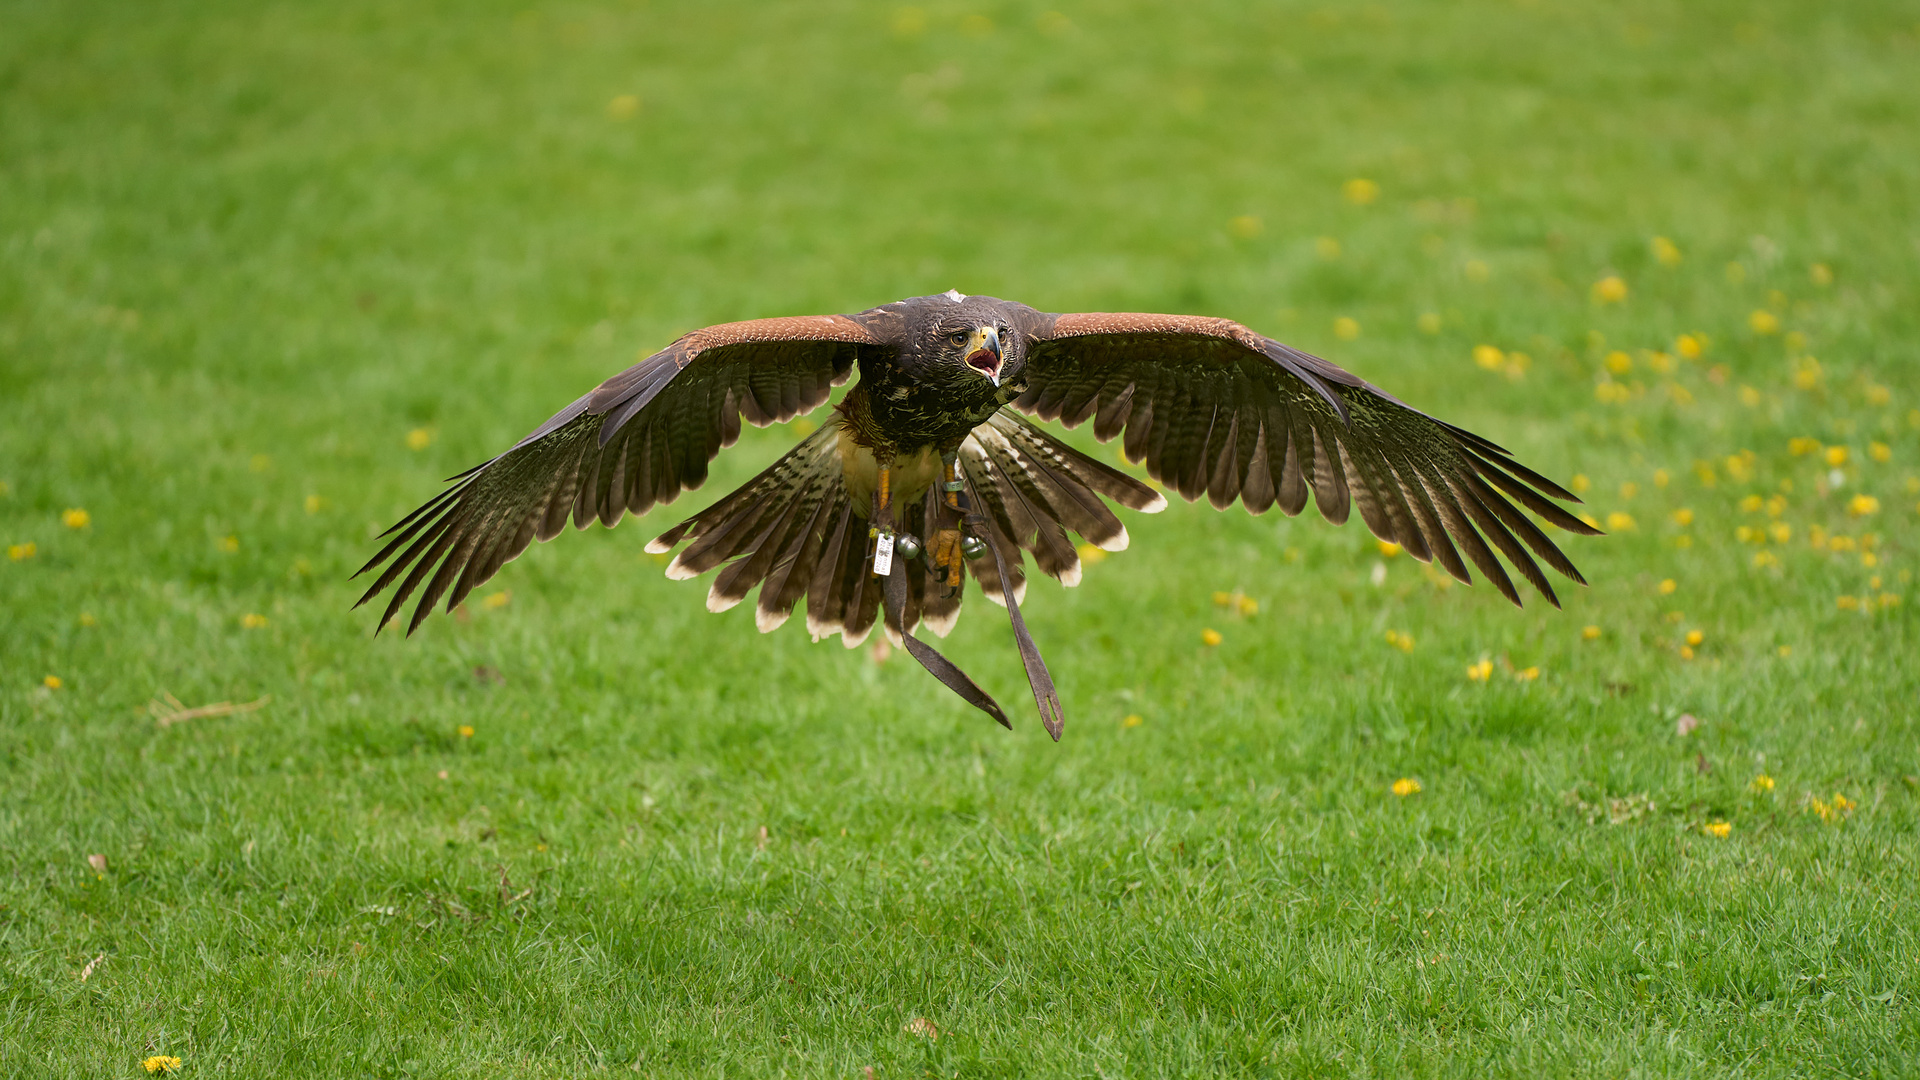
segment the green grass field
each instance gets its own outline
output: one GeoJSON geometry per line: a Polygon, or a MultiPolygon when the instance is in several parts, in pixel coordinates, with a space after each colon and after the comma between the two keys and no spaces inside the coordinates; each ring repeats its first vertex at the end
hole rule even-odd
{"type": "Polygon", "coordinates": [[[438,4],[40,3],[0,2],[0,597],[0,1071],[15,1077],[132,1077],[164,1055],[186,1076],[1567,1076],[1911,1076],[1920,1073],[1920,666],[1914,649],[1920,489],[1920,14],[1908,3],[1082,4],[438,4]],[[1034,719],[1003,613],[974,596],[946,650],[1016,714],[1010,735],[965,707],[912,663],[704,612],[705,583],[667,582],[643,541],[766,465],[796,433],[749,431],[704,488],[648,520],[541,545],[412,639],[378,637],[348,578],[383,527],[600,380],[687,329],[736,318],[849,310],[952,287],[1056,309],[1224,314],[1339,362],[1582,490],[1608,538],[1563,540],[1593,585],[1520,610],[1381,550],[1363,527],[1175,504],[1071,590],[1037,580],[1025,608],[1068,707],[1058,746],[1034,719]]]}

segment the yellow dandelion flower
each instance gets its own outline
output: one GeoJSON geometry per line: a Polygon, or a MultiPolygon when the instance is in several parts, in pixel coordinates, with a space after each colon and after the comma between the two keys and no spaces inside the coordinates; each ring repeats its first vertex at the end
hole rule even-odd
{"type": "Polygon", "coordinates": [[[1491,272],[1489,264],[1482,260],[1472,259],[1466,262],[1463,267],[1464,275],[1471,281],[1477,283],[1483,283],[1489,280],[1491,272]]]}
{"type": "Polygon", "coordinates": [[[1667,469],[1656,469],[1653,475],[1653,482],[1657,488],[1664,489],[1669,486],[1671,480],[1671,476],[1667,469]]]}
{"type": "Polygon", "coordinates": [[[641,107],[641,99],[635,94],[620,94],[611,98],[606,105],[606,112],[609,117],[618,120],[623,120],[631,118],[639,112],[641,107]]]}
{"type": "Polygon", "coordinates": [[[1691,525],[1695,516],[1693,511],[1689,508],[1680,508],[1672,511],[1671,518],[1677,525],[1684,527],[1691,525]]]}
{"type": "Polygon", "coordinates": [[[1211,647],[1220,645],[1224,640],[1222,635],[1217,631],[1209,627],[1202,630],[1201,639],[1204,646],[1211,647]]]}
{"type": "Polygon", "coordinates": [[[1595,282],[1591,288],[1591,296],[1598,303],[1621,303],[1627,298],[1629,290],[1623,279],[1616,275],[1610,275],[1595,282]]]}
{"type": "Polygon", "coordinates": [[[1756,793],[1762,793],[1771,792],[1775,787],[1775,780],[1767,774],[1759,774],[1749,783],[1750,790],[1756,793]]]}
{"type": "Polygon", "coordinates": [[[1851,595],[1842,595],[1836,598],[1836,605],[1839,610],[1848,611],[1855,611],[1860,609],[1860,602],[1859,598],[1851,595]]]}
{"type": "Polygon", "coordinates": [[[1622,350],[1613,350],[1606,355],[1603,362],[1608,371],[1614,374],[1626,374],[1632,370],[1633,362],[1630,354],[1622,350]]]}
{"type": "Polygon", "coordinates": [[[1416,327],[1420,332],[1431,335],[1439,333],[1443,326],[1443,319],[1437,312],[1422,312],[1416,319],[1416,327]]]}
{"type": "Polygon", "coordinates": [[[1764,501],[1759,494],[1749,494],[1740,501],[1739,506],[1742,512],[1755,513],[1763,509],[1764,501]]]}
{"type": "Polygon", "coordinates": [[[143,1068],[151,1075],[170,1074],[178,1070],[182,1063],[178,1056],[156,1055],[145,1058],[141,1063],[143,1068]]]}
{"type": "Polygon", "coordinates": [[[1832,804],[1835,811],[1841,813],[1849,813],[1855,808],[1856,803],[1840,793],[1836,792],[1832,804]]]}
{"type": "Polygon", "coordinates": [[[1864,567],[1871,568],[1877,565],[1878,559],[1877,555],[1870,551],[1863,551],[1860,558],[1861,563],[1864,567]]]}
{"type": "Polygon", "coordinates": [[[1666,622],[1672,624],[1676,624],[1684,621],[1684,613],[1678,610],[1671,610],[1666,613],[1664,617],[1666,622]]]}
{"type": "Polygon", "coordinates": [[[1833,283],[1833,271],[1828,264],[1815,262],[1809,266],[1809,280],[1817,286],[1826,287],[1833,283]]]}
{"type": "Polygon", "coordinates": [[[1581,632],[1581,636],[1583,640],[1590,641],[1599,639],[1602,635],[1602,631],[1600,627],[1596,625],[1586,625],[1581,632]]]}
{"type": "Polygon", "coordinates": [[[1780,645],[1777,650],[1777,655],[1781,658],[1789,658],[1792,653],[1792,647],[1789,645],[1780,645]]]}
{"type": "Polygon", "coordinates": [[[1752,559],[1752,566],[1757,569],[1778,565],[1778,557],[1772,552],[1763,550],[1755,553],[1752,559]]]}
{"type": "Polygon", "coordinates": [[[62,679],[55,675],[46,675],[42,681],[42,685],[49,690],[57,690],[62,688],[64,684],[62,679]]]}
{"type": "Polygon", "coordinates": [[[1824,460],[1829,466],[1838,467],[1843,466],[1848,460],[1850,455],[1848,447],[1836,445],[1827,447],[1824,454],[1824,460]]]}
{"type": "Polygon", "coordinates": [[[1847,505],[1848,511],[1851,516],[1858,517],[1870,515],[1878,512],[1880,508],[1879,500],[1874,496],[1863,494],[1856,494],[1849,501],[1847,505]]]}
{"type": "Polygon", "coordinates": [[[1263,232],[1264,224],[1260,217],[1252,215],[1241,215],[1228,220],[1228,230],[1235,238],[1243,240],[1250,240],[1258,237],[1263,232]]]}
{"type": "Polygon", "coordinates": [[[308,514],[316,514],[324,508],[325,502],[322,497],[316,494],[308,494],[303,501],[304,510],[308,514]]]}
{"type": "Polygon", "coordinates": [[[1137,727],[1144,723],[1143,717],[1138,714],[1130,714],[1123,719],[1122,724],[1123,728],[1130,728],[1137,727]]]}
{"type": "Polygon", "coordinates": [[[1823,822],[1830,822],[1834,816],[1833,807],[1822,799],[1810,796],[1808,800],[1808,810],[1820,817],[1823,822]]]}
{"type": "Polygon", "coordinates": [[[1747,543],[1752,541],[1757,533],[1749,526],[1743,524],[1737,527],[1734,534],[1737,542],[1742,543],[1747,543]]]}
{"type": "Polygon", "coordinates": [[[1748,320],[1750,328],[1756,333],[1764,335],[1770,335],[1778,332],[1780,328],[1778,317],[1771,312],[1763,309],[1756,309],[1750,313],[1748,320]]]}
{"type": "Polygon", "coordinates": [[[1329,261],[1338,259],[1341,254],[1341,244],[1337,239],[1327,236],[1322,236],[1315,239],[1315,252],[1321,258],[1329,261]]]}
{"type": "Polygon", "coordinates": [[[219,551],[229,554],[237,553],[241,545],[236,534],[229,534],[216,541],[216,546],[219,551]]]}
{"type": "Polygon", "coordinates": [[[413,428],[407,435],[405,441],[408,448],[414,451],[421,451],[431,444],[434,435],[428,428],[413,428]]]}
{"type": "Polygon", "coordinates": [[[1770,517],[1779,517],[1784,511],[1787,505],[1784,496],[1777,494],[1770,497],[1766,503],[1766,508],[1770,517]]]}
{"type": "Polygon", "coordinates": [[[1752,475],[1755,456],[1750,450],[1744,450],[1737,454],[1728,456],[1724,461],[1725,466],[1729,474],[1734,480],[1743,482],[1749,480],[1752,475]]]}
{"type": "Polygon", "coordinates": [[[1664,579],[1659,584],[1657,588],[1658,595],[1672,595],[1677,589],[1677,582],[1673,579],[1664,579]]]}
{"type": "Polygon", "coordinates": [[[459,736],[464,739],[473,737],[475,733],[474,726],[467,724],[458,725],[457,731],[459,736]]]}
{"type": "Polygon", "coordinates": [[[1361,333],[1361,327],[1358,321],[1350,317],[1342,316],[1336,318],[1333,323],[1333,331],[1338,340],[1349,341],[1357,339],[1361,333]]]}
{"type": "Polygon", "coordinates": [[[924,8],[912,6],[897,8],[891,19],[891,26],[896,35],[904,37],[916,37],[927,31],[928,15],[924,8]]]}
{"type": "Polygon", "coordinates": [[[1684,660],[1692,660],[1695,656],[1695,650],[1690,646],[1682,646],[1679,651],[1680,658],[1684,660]]]}
{"type": "Polygon", "coordinates": [[[1869,404],[1875,406],[1883,406],[1889,404],[1892,396],[1889,388],[1880,384],[1871,384],[1866,391],[1866,399],[1869,404]]]}
{"type": "Polygon", "coordinates": [[[255,613],[248,613],[242,616],[241,624],[244,629],[250,630],[263,628],[269,624],[265,616],[255,613]]]}
{"type": "Polygon", "coordinates": [[[1687,645],[1696,647],[1702,644],[1704,640],[1704,633],[1698,629],[1687,632],[1685,636],[1685,641],[1687,645]]]}
{"type": "Polygon", "coordinates": [[[1392,541],[1380,540],[1377,543],[1377,547],[1382,557],[1391,558],[1400,554],[1402,550],[1402,546],[1392,541]]]}
{"type": "Polygon", "coordinates": [[[1835,535],[1826,541],[1826,549],[1836,552],[1848,552],[1856,549],[1857,543],[1854,538],[1844,535],[1835,535]]]}
{"type": "Polygon", "coordinates": [[[1745,281],[1747,274],[1746,267],[1740,261],[1729,261],[1724,268],[1724,275],[1727,281],[1732,284],[1739,284],[1745,281]]]}
{"type": "Polygon", "coordinates": [[[1259,610],[1259,602],[1252,597],[1241,596],[1238,601],[1239,612],[1244,616],[1251,616],[1257,614],[1259,610]]]}
{"type": "Polygon", "coordinates": [[[1682,254],[1676,245],[1668,238],[1664,236],[1654,236],[1650,242],[1650,250],[1654,257],[1661,265],[1670,267],[1677,266],[1682,260],[1682,254]]]}
{"type": "Polygon", "coordinates": [[[1691,535],[1683,534],[1674,538],[1674,546],[1679,549],[1690,549],[1693,543],[1693,538],[1691,535]]]}
{"type": "Polygon", "coordinates": [[[1419,793],[1422,789],[1421,783],[1412,778],[1404,777],[1395,781],[1391,786],[1391,791],[1394,795],[1402,798],[1419,793]]]}
{"type": "Polygon", "coordinates": [[[91,613],[83,612],[78,616],[78,622],[81,627],[94,627],[98,625],[98,620],[96,616],[91,613]]]}
{"type": "Polygon", "coordinates": [[[1872,441],[1869,445],[1868,454],[1875,462],[1884,463],[1891,459],[1892,453],[1890,446],[1884,442],[1872,441]]]}
{"type": "Polygon", "coordinates": [[[485,609],[496,610],[509,604],[511,600],[511,590],[491,594],[485,597],[482,604],[485,609]]]}
{"type": "Polygon", "coordinates": [[[1768,527],[1768,535],[1775,543],[1782,544],[1790,542],[1793,530],[1790,524],[1783,522],[1775,522],[1768,527]]]}
{"type": "Polygon", "coordinates": [[[1631,481],[1621,483],[1619,490],[1620,496],[1624,499],[1632,499],[1637,495],[1639,488],[1638,484],[1631,481]]]}
{"type": "Polygon", "coordinates": [[[1616,511],[1606,515],[1607,527],[1609,531],[1618,532],[1633,529],[1636,523],[1632,516],[1623,512],[1616,511]]]}
{"type": "Polygon", "coordinates": [[[1215,590],[1211,596],[1212,602],[1217,606],[1225,607],[1231,603],[1232,597],[1230,593],[1222,590],[1215,590]]]}
{"type": "Polygon", "coordinates": [[[78,530],[87,527],[90,523],[90,514],[86,510],[78,508],[70,508],[63,511],[61,518],[63,524],[70,529],[78,530]]]}
{"type": "Polygon", "coordinates": [[[1681,334],[1675,339],[1674,348],[1677,353],[1684,358],[1691,360],[1698,359],[1705,351],[1703,339],[1691,334],[1681,334]]]}
{"type": "Polygon", "coordinates": [[[1743,406],[1752,407],[1760,405],[1763,399],[1761,392],[1755,387],[1743,385],[1738,392],[1738,398],[1743,406]]]}
{"type": "Polygon", "coordinates": [[[1649,367],[1655,372],[1661,374],[1670,374],[1674,367],[1673,356],[1663,351],[1654,350],[1646,353],[1646,360],[1649,367]]]}
{"type": "Polygon", "coordinates": [[[1577,473],[1572,477],[1570,487],[1577,493],[1583,493],[1589,490],[1593,484],[1590,479],[1585,473],[1577,473]]]}
{"type": "Polygon", "coordinates": [[[32,558],[37,554],[37,544],[33,542],[8,545],[7,552],[10,561],[21,561],[32,558]]]}
{"type": "Polygon", "coordinates": [[[1526,668],[1516,670],[1513,674],[1516,681],[1528,682],[1537,680],[1540,674],[1541,669],[1537,666],[1530,666],[1526,668]]]}
{"type": "Polygon", "coordinates": [[[1486,681],[1490,679],[1493,667],[1491,660],[1483,657],[1481,660],[1473,664],[1468,665],[1467,670],[1468,678],[1472,681],[1486,681]]]}
{"type": "Polygon", "coordinates": [[[1721,839],[1727,838],[1731,831],[1731,823],[1722,820],[1709,822],[1703,826],[1703,831],[1708,835],[1721,839]]]}
{"type": "Polygon", "coordinates": [[[1376,201],[1380,193],[1380,185],[1371,179],[1355,178],[1345,182],[1342,187],[1342,196],[1350,203],[1357,206],[1366,206],[1376,201]]]}
{"type": "Polygon", "coordinates": [[[1077,547],[1076,551],[1081,561],[1089,565],[1097,564],[1106,560],[1110,553],[1094,544],[1084,543],[1077,547]]]}

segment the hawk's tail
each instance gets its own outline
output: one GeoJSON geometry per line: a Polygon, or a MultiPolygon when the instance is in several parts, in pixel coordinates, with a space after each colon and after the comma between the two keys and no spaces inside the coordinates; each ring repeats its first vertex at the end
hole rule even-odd
{"type": "MultiPolygon", "coordinates": [[[[808,629],[816,639],[838,633],[849,648],[864,642],[880,616],[884,582],[872,575],[871,506],[856,506],[849,494],[839,449],[840,426],[830,422],[748,483],[655,539],[647,549],[659,553],[690,540],[666,570],[669,577],[688,578],[719,568],[708,598],[709,611],[731,609],[759,585],[756,624],[765,633],[784,623],[804,596],[808,629]]],[[[1079,583],[1080,561],[1069,531],[1108,551],[1127,547],[1127,531],[1101,498],[1150,513],[1165,507],[1165,499],[1143,482],[1083,454],[1011,414],[1000,413],[976,428],[960,447],[961,463],[989,535],[981,537],[999,548],[1016,600],[1025,595],[1024,551],[1032,554],[1038,569],[1070,586],[1079,583]]],[[[959,615],[961,592],[945,595],[926,560],[904,560],[907,591],[902,618],[908,633],[923,625],[944,637],[959,615]]],[[[938,486],[918,492],[901,491],[895,506],[896,530],[920,539],[925,552],[934,550],[931,523],[941,519],[938,486]]],[[[966,564],[989,597],[1004,606],[1003,585],[991,552],[966,564]]]]}

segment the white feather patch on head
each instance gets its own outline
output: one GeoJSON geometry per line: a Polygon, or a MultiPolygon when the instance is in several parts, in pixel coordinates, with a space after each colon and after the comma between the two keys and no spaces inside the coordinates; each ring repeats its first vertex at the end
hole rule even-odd
{"type": "Polygon", "coordinates": [[[956,303],[962,302],[967,299],[966,295],[961,293],[954,289],[950,289],[943,294],[945,298],[956,303]]]}

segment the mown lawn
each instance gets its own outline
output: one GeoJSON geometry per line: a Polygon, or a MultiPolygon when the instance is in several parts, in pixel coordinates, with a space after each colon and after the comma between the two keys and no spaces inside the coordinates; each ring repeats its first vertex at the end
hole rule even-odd
{"type": "Polygon", "coordinates": [[[40,3],[0,3],[0,602],[0,1059],[8,1076],[139,1077],[147,1057],[179,1057],[181,1076],[1181,1076],[1910,1076],[1920,1072],[1920,668],[1914,649],[1920,498],[1920,24],[1910,3],[1248,3],[708,4],[40,3]],[[643,541],[772,460],[795,432],[749,432],[704,490],[648,520],[540,546],[411,640],[374,630],[348,579],[384,526],[608,374],[693,326],[759,315],[843,311],[953,287],[1060,309],[1224,314],[1330,357],[1582,489],[1606,539],[1564,539],[1593,586],[1520,610],[1381,550],[1362,527],[1187,506],[1127,519],[1135,542],[1069,590],[1038,581],[1025,607],[1069,710],[1058,746],[1033,719],[1003,616],[975,597],[946,649],[1017,713],[1011,735],[966,708],[912,664],[703,611],[704,583],[666,582],[643,541]]]}

